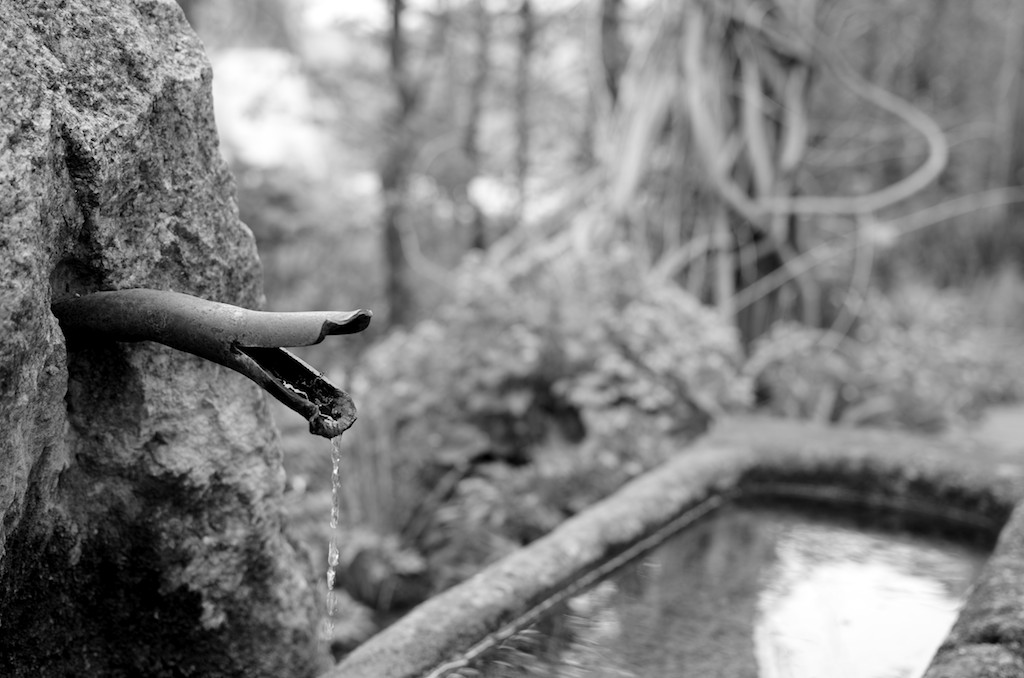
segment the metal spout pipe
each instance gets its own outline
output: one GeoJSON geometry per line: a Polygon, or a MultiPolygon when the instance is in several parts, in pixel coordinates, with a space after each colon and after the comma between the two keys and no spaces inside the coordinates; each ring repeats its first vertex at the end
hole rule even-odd
{"type": "Polygon", "coordinates": [[[283,348],[318,344],[327,336],[357,333],[369,326],[372,312],[362,309],[350,312],[297,312],[281,313],[254,311],[177,292],[147,289],[129,289],[94,293],[52,303],[51,309],[68,339],[97,339],[126,342],[155,341],[212,361],[237,371],[258,384],[281,402],[307,419],[311,433],[332,439],[347,430],[356,419],[356,409],[349,395],[326,380],[322,374],[283,348]]]}

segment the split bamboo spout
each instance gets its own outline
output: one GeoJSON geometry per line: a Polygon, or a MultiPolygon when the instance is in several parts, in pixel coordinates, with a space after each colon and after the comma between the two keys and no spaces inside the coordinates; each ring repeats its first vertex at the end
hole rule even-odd
{"type": "Polygon", "coordinates": [[[326,336],[358,333],[369,325],[372,313],[364,309],[348,312],[298,312],[280,313],[255,311],[176,292],[146,288],[94,293],[54,303],[51,308],[68,338],[99,339],[127,342],[155,341],[226,366],[246,376],[308,421],[311,433],[332,438],[347,430],[356,419],[356,409],[349,395],[329,382],[322,374],[284,348],[319,344],[326,336]]]}

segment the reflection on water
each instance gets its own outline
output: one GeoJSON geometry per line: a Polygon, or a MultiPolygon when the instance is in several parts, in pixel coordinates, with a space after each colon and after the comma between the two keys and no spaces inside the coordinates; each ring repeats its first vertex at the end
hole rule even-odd
{"type": "Polygon", "coordinates": [[[488,676],[632,677],[675,676],[701,678],[912,678],[921,675],[953,621],[967,589],[981,567],[986,554],[942,540],[877,531],[773,509],[732,507],[675,537],[586,592],[570,599],[556,611],[461,673],[488,676]]]}

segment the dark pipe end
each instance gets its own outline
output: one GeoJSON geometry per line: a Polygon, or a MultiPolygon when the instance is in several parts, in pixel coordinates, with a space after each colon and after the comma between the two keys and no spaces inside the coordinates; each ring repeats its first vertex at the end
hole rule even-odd
{"type": "Polygon", "coordinates": [[[326,320],[323,324],[321,338],[327,336],[353,334],[365,330],[369,325],[373,315],[371,310],[365,309],[358,309],[342,316],[338,318],[333,317],[326,320]]]}
{"type": "Polygon", "coordinates": [[[323,437],[332,438],[340,435],[356,421],[356,408],[349,394],[330,383],[320,373],[290,352],[282,348],[270,348],[237,346],[239,361],[246,369],[245,373],[281,402],[307,419],[310,432],[323,437]]]}
{"type": "Polygon", "coordinates": [[[326,409],[322,407],[312,416],[308,420],[310,433],[327,438],[335,438],[351,427],[357,418],[355,405],[349,395],[342,391],[326,409]]]}

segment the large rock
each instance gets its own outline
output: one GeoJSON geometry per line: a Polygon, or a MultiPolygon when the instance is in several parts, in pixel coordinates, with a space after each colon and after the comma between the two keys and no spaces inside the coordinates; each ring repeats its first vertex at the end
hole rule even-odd
{"type": "Polygon", "coordinates": [[[211,73],[200,46],[172,0],[0,0],[0,485],[0,676],[304,676],[314,672],[314,597],[283,533],[278,505],[283,484],[279,455],[259,388],[229,370],[155,344],[68,345],[50,309],[51,300],[86,291],[140,287],[173,289],[253,308],[261,303],[261,275],[251,232],[237,219],[233,182],[218,153],[210,93],[211,73]]]}

